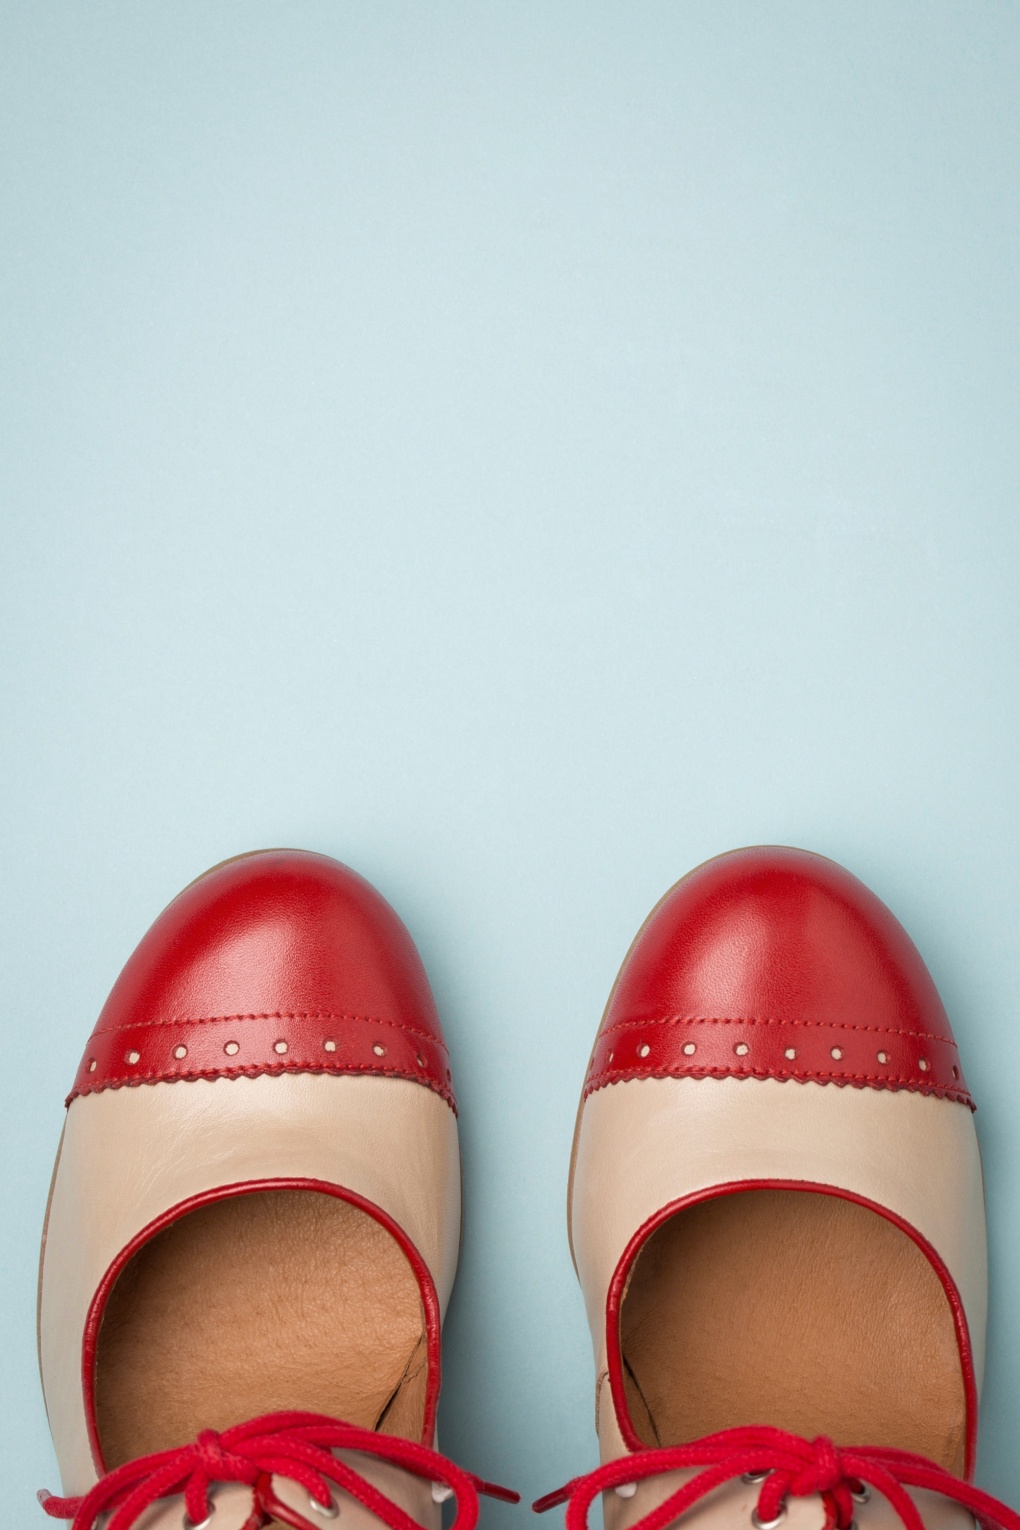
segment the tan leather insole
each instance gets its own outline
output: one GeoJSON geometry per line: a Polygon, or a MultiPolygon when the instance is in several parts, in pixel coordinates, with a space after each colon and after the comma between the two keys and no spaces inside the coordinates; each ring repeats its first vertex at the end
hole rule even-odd
{"type": "Polygon", "coordinates": [[[367,1213],[332,1196],[311,1190],[248,1193],[193,1211],[152,1239],[125,1267],[106,1304],[97,1356],[97,1423],[108,1469],[140,1455],[193,1440],[201,1428],[222,1428],[277,1409],[306,1409],[409,1438],[420,1439],[427,1381],[426,1331],[417,1278],[395,1239],[367,1213]]]}
{"type": "Polygon", "coordinates": [[[892,1446],[919,1452],[959,1474],[963,1470],[965,1394],[953,1318],[941,1281],[921,1250],[896,1226],[866,1207],[829,1195],[786,1190],[755,1190],[717,1198],[676,1214],[649,1238],[635,1262],[620,1316],[627,1405],[635,1430],[647,1446],[679,1444],[731,1426],[768,1423],[807,1437],[826,1434],[838,1443],[892,1446]]]}

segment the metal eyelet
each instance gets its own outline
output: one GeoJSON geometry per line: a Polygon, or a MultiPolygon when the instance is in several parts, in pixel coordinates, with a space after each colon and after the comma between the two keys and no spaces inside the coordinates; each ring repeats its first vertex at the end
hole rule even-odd
{"type": "Polygon", "coordinates": [[[861,1504],[865,1504],[869,1502],[872,1496],[871,1489],[867,1483],[862,1483],[860,1491],[854,1492],[851,1495],[854,1501],[861,1504]]]}
{"type": "Polygon", "coordinates": [[[189,1516],[185,1513],[182,1518],[182,1522],[183,1530],[207,1530],[211,1524],[215,1514],[215,1507],[213,1506],[205,1519],[198,1523],[191,1520],[189,1516]]]}
{"type": "Polygon", "coordinates": [[[761,1520],[755,1508],[751,1515],[751,1522],[755,1530],[774,1530],[787,1518],[787,1509],[785,1504],[780,1507],[779,1512],[775,1518],[769,1521],[761,1520]]]}
{"type": "Polygon", "coordinates": [[[743,1473],[741,1477],[742,1482],[748,1485],[757,1485],[765,1481],[769,1474],[768,1469],[763,1471],[743,1473]]]}
{"type": "Polygon", "coordinates": [[[433,1502],[438,1504],[446,1501],[453,1496],[454,1489],[449,1485],[439,1482],[434,1481],[431,1485],[431,1495],[433,1502]]]}
{"type": "Polygon", "coordinates": [[[615,1494],[621,1498],[626,1499],[632,1498],[636,1495],[637,1489],[637,1482],[627,1482],[617,1485],[614,1489],[615,1494]]]}
{"type": "Polygon", "coordinates": [[[311,1509],[316,1513],[322,1517],[328,1519],[336,1518],[339,1514],[339,1506],[332,1497],[328,1506],[322,1504],[309,1495],[309,1504],[311,1509]]]}

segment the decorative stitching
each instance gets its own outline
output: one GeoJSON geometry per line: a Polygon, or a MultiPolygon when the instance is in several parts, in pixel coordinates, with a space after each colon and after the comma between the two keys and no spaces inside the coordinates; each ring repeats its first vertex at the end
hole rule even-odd
{"type": "Polygon", "coordinates": [[[940,1036],[934,1033],[902,1028],[857,1024],[839,1021],[790,1020],[773,1017],[724,1017],[671,1015],[667,1016],[621,1020],[603,1028],[602,1036],[628,1028],[661,1025],[756,1025],[792,1028],[812,1028],[851,1031],[888,1035],[895,1035],[936,1042],[959,1050],[954,1039],[940,1036]]]}
{"type": "MultiPolygon", "coordinates": [[[[771,1070],[758,1067],[748,1067],[740,1068],[738,1064],[732,1068],[720,1066],[683,1068],[679,1073],[669,1069],[661,1076],[658,1070],[625,1067],[601,1070],[620,1074],[634,1072],[648,1076],[685,1077],[728,1076],[732,1073],[767,1078],[776,1076],[771,1070]]],[[[844,1080],[848,1081],[901,1083],[922,1082],[915,1074],[892,1075],[888,1073],[876,1074],[842,1071],[823,1072],[816,1069],[796,1069],[792,1068],[781,1070],[793,1077],[803,1076],[807,1073],[832,1081],[844,1080]]],[[[952,1087],[932,1082],[929,1087],[934,1089],[952,1087]]]]}
{"type": "Polygon", "coordinates": [[[445,1043],[429,1032],[407,1023],[375,1016],[350,1013],[313,1012],[266,1012],[240,1014],[177,1018],[162,1020],[138,1020],[104,1028],[93,1033],[93,1040],[127,1031],[168,1029],[175,1026],[195,1026],[213,1023],[272,1019],[287,1020],[357,1021],[388,1026],[425,1039],[447,1051],[445,1043]]]}
{"type": "Polygon", "coordinates": [[[444,1098],[457,1116],[458,1108],[452,1090],[424,1072],[418,1074],[396,1065],[376,1066],[365,1063],[351,1063],[340,1067],[317,1064],[277,1065],[249,1065],[211,1069],[183,1070],[168,1076],[157,1072],[134,1073],[130,1075],[116,1075],[104,1080],[75,1087],[64,1102],[68,1108],[75,1098],[122,1087],[153,1086],[164,1083],[227,1079],[233,1080],[240,1077],[279,1076],[288,1073],[313,1073],[333,1076],[360,1072],[398,1076],[423,1085],[444,1098]]]}

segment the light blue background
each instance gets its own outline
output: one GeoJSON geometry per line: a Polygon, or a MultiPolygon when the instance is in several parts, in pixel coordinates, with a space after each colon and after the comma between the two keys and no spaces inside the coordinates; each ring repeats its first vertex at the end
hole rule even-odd
{"type": "MultiPolygon", "coordinates": [[[[306,845],[341,857],[375,881],[407,920],[431,974],[456,1061],[466,1172],[466,1237],[447,1339],[442,1443],[467,1465],[534,1495],[594,1461],[591,1357],[565,1239],[563,1195],[575,1103],[594,1027],[628,939],[666,885],[707,855],[751,841],[793,842],[835,856],[875,887],[914,933],[950,1008],[979,1110],[991,1218],[992,1310],[980,1481],[1020,1502],[1016,1425],[1020,1358],[1020,1088],[1017,781],[1020,8],[1004,3],[340,4],[6,3],[0,7],[4,828],[2,1325],[5,1514],[12,1525],[43,1523],[30,1495],[56,1479],[34,1365],[36,1245],[66,1087],[110,982],[150,920],[180,886],[217,859],[258,845],[306,845]]],[[[486,1508],[487,1523],[528,1525],[526,1512],[486,1508]]]]}

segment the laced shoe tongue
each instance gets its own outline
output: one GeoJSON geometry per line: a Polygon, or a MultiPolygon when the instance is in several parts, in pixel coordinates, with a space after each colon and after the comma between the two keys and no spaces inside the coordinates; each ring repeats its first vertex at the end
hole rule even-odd
{"type": "MultiPolygon", "coordinates": [[[[342,1458],[410,1516],[424,1530],[441,1530],[443,1503],[450,1492],[444,1485],[428,1483],[391,1465],[342,1452],[342,1458]]],[[[326,1530],[342,1516],[345,1530],[379,1530],[383,1522],[358,1501],[337,1489],[332,1508],[320,1507],[300,1485],[281,1475],[272,1479],[272,1489],[280,1504],[306,1519],[318,1530],[326,1530]]],[[[252,1491],[245,1484],[229,1483],[215,1485],[210,1493],[212,1512],[200,1530],[246,1530],[252,1515],[252,1491]]],[[[156,1501],[137,1521],[136,1530],[199,1530],[186,1515],[179,1494],[156,1501]]],[[[267,1525],[278,1526],[279,1520],[270,1520],[267,1525]]]]}
{"type": "MultiPolygon", "coordinates": [[[[424,1530],[440,1530],[442,1518],[441,1502],[437,1502],[430,1484],[399,1468],[355,1452],[343,1451],[336,1455],[409,1515],[424,1530]]],[[[284,1476],[273,1476],[272,1489],[279,1502],[319,1530],[345,1530],[380,1530],[384,1523],[359,1502],[337,1488],[333,1494],[333,1507],[327,1510],[315,1505],[305,1488],[284,1476]]],[[[245,1530],[252,1516],[252,1490],[239,1482],[215,1484],[210,1493],[212,1513],[204,1530],[245,1530]]],[[[196,1530],[185,1511],[179,1494],[154,1503],[137,1521],[136,1530],[196,1530]]],[[[274,1519],[266,1523],[276,1528],[281,1522],[274,1519]]]]}
{"type": "MultiPolygon", "coordinates": [[[[538,1513],[566,1503],[565,1530],[588,1530],[591,1505],[602,1494],[607,1530],[664,1530],[696,1509],[703,1526],[709,1507],[734,1492],[748,1497],[749,1520],[756,1530],[773,1530],[790,1517],[785,1530],[815,1530],[813,1519],[803,1514],[817,1502],[825,1512],[820,1530],[854,1530],[856,1507],[877,1491],[904,1530],[926,1530],[918,1501],[939,1503],[938,1522],[944,1523],[947,1504],[953,1517],[968,1513],[986,1530],[1020,1530],[1020,1514],[931,1460],[904,1450],[871,1446],[838,1448],[824,1436],[810,1441],[769,1426],[729,1429],[683,1445],[634,1452],[603,1464],[536,1502],[538,1513]]],[[[726,1516],[727,1527],[735,1523],[732,1513],[726,1516]]]]}
{"type": "MultiPolygon", "coordinates": [[[[434,1485],[395,1465],[363,1453],[342,1450],[335,1452],[337,1459],[350,1467],[425,1530],[441,1530],[443,1494],[448,1492],[444,1485],[434,1485]]],[[[365,1506],[343,1491],[333,1490],[334,1510],[323,1511],[300,1485],[285,1477],[276,1477],[273,1484],[275,1493],[281,1502],[305,1517],[318,1530],[344,1530],[382,1530],[383,1522],[365,1506]]],[[[207,1530],[224,1530],[217,1513],[215,1526],[210,1525],[207,1530]]]]}
{"type": "Polygon", "coordinates": [[[343,1513],[365,1530],[439,1530],[441,1501],[455,1495],[458,1509],[452,1530],[475,1530],[479,1493],[517,1503],[519,1495],[466,1472],[431,1449],[396,1436],[387,1436],[322,1415],[286,1412],[264,1416],[222,1431],[204,1430],[193,1443],[126,1463],[110,1472],[80,1499],[39,1494],[48,1516],[73,1521],[72,1530],[171,1530],[216,1524],[215,1530],[258,1530],[275,1521],[298,1530],[312,1530],[343,1513]],[[246,1507],[237,1525],[228,1522],[238,1496],[246,1507]]]}

